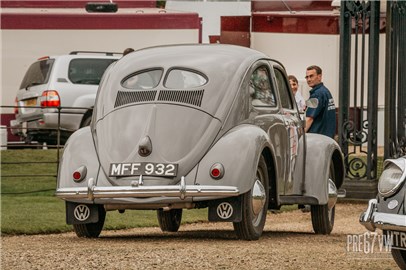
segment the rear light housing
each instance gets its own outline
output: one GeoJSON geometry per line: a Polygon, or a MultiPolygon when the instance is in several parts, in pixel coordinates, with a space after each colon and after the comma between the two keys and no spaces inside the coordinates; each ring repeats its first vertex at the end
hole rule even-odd
{"type": "Polygon", "coordinates": [[[217,180],[221,179],[224,175],[225,172],[224,167],[221,163],[214,163],[210,169],[210,175],[213,179],[217,180]]]}
{"type": "Polygon", "coordinates": [[[42,93],[40,105],[42,106],[40,107],[60,107],[61,104],[59,95],[57,91],[55,90],[47,90],[42,93]]]}
{"type": "Polygon", "coordinates": [[[73,181],[78,182],[83,181],[81,180],[85,179],[87,173],[87,169],[86,166],[82,166],[80,167],[76,170],[73,172],[72,177],[73,181]]]}

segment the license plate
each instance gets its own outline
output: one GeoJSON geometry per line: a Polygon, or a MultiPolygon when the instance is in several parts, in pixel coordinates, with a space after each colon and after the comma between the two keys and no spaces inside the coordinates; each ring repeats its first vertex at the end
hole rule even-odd
{"type": "Polygon", "coordinates": [[[109,175],[111,177],[136,176],[140,175],[149,176],[175,177],[177,174],[178,164],[158,163],[136,162],[138,163],[114,163],[110,164],[109,175]]]}
{"type": "Polygon", "coordinates": [[[35,98],[31,99],[29,99],[24,101],[24,105],[27,106],[33,106],[37,105],[37,99],[35,98]]]}
{"type": "Polygon", "coordinates": [[[390,244],[392,248],[401,249],[406,250],[406,232],[396,231],[386,231],[386,233],[388,244],[390,244]]]}

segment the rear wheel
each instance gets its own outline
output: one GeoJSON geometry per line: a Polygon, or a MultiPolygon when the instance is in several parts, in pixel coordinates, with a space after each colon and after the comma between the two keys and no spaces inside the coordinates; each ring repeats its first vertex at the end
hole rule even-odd
{"type": "Polygon", "coordinates": [[[99,218],[98,222],[94,223],[80,224],[73,224],[73,227],[75,232],[78,237],[95,238],[97,238],[100,234],[102,230],[104,224],[106,212],[103,206],[104,205],[99,205],[98,208],[98,214],[99,218]]]}
{"type": "Polygon", "coordinates": [[[268,202],[269,201],[268,190],[269,189],[267,165],[263,156],[261,156],[258,165],[256,175],[256,179],[252,188],[250,191],[242,195],[242,222],[233,222],[234,229],[238,237],[238,238],[246,240],[257,240],[262,234],[266,219],[268,202]]]}
{"type": "MultiPolygon", "coordinates": [[[[334,225],[335,211],[335,202],[333,206],[328,204],[324,205],[311,205],[311,214],[313,229],[316,234],[330,234],[332,230],[334,225]]],[[[331,179],[333,183],[335,183],[335,179],[334,166],[333,162],[331,161],[329,173],[329,179],[331,179]]]]}
{"type": "Polygon", "coordinates": [[[177,232],[181,224],[182,214],[182,209],[172,209],[168,211],[164,211],[163,209],[159,209],[157,210],[157,214],[158,222],[160,227],[163,232],[177,232]]]}
{"type": "Polygon", "coordinates": [[[402,269],[406,269],[406,250],[392,249],[391,252],[393,257],[395,261],[401,270],[402,269]]]}

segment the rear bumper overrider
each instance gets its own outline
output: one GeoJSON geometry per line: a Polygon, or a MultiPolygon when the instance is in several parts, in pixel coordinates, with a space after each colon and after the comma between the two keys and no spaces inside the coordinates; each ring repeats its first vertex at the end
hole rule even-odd
{"type": "Polygon", "coordinates": [[[377,212],[377,204],[378,204],[376,199],[370,199],[367,210],[361,214],[360,218],[360,222],[364,227],[370,231],[375,231],[377,227],[382,230],[395,231],[402,231],[406,232],[406,215],[377,212]]]}
{"type": "Polygon", "coordinates": [[[143,186],[136,182],[130,186],[120,186],[100,187],[96,186],[93,178],[89,179],[88,183],[88,187],[58,188],[55,193],[56,197],[67,200],[72,199],[88,199],[88,200],[113,198],[117,199],[122,198],[139,198],[162,197],[178,197],[183,200],[188,197],[231,197],[240,195],[237,187],[231,186],[221,186],[199,185],[186,185],[184,177],[182,177],[179,185],[147,186],[143,186]]]}

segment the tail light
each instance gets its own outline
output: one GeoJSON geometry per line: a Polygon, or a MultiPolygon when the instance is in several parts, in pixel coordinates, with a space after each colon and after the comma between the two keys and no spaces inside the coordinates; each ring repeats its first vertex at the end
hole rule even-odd
{"type": "Polygon", "coordinates": [[[221,179],[224,175],[224,166],[220,163],[214,163],[210,169],[210,175],[213,179],[217,180],[221,179]]]}
{"type": "Polygon", "coordinates": [[[16,116],[19,112],[18,103],[18,99],[16,96],[15,101],[14,113],[16,116]]]}
{"type": "Polygon", "coordinates": [[[47,90],[42,93],[41,102],[42,103],[40,103],[42,107],[58,107],[61,105],[60,100],[60,98],[58,92],[54,90],[47,90]]]}
{"type": "Polygon", "coordinates": [[[86,166],[82,166],[80,167],[76,170],[73,172],[72,177],[75,182],[79,182],[83,180],[84,179],[85,179],[87,173],[87,169],[86,166]]]}

